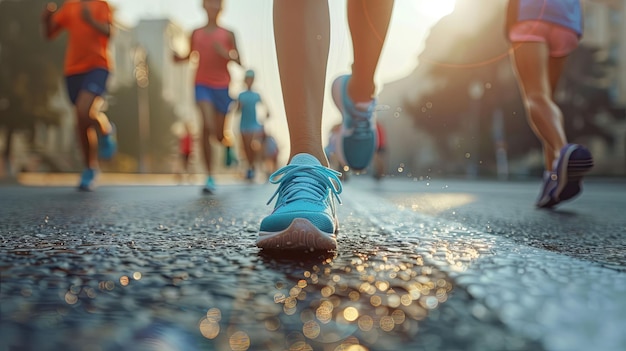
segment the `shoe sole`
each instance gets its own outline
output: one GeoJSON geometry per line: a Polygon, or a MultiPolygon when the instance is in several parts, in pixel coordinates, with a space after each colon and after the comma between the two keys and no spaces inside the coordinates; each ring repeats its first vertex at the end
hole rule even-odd
{"type": "Polygon", "coordinates": [[[560,174],[557,187],[552,197],[560,202],[569,200],[580,194],[582,187],[582,178],[593,168],[593,159],[590,153],[585,149],[577,145],[571,145],[560,158],[565,160],[558,165],[558,174],[560,174]],[[577,152],[580,153],[587,153],[581,158],[571,160],[572,155],[577,152]]]}
{"type": "Polygon", "coordinates": [[[260,232],[256,244],[259,248],[271,250],[300,250],[313,251],[324,250],[328,251],[332,250],[336,250],[337,246],[336,235],[327,233],[321,231],[307,219],[301,218],[295,218],[288,228],[279,232],[260,232]]]}

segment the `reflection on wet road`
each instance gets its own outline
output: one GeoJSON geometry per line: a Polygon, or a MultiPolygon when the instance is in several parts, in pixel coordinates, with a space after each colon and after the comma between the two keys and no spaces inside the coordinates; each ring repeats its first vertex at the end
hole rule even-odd
{"type": "MultiPolygon", "coordinates": [[[[521,252],[541,263],[542,255],[501,242],[499,238],[448,221],[444,222],[415,213],[413,206],[422,206],[425,198],[388,202],[376,194],[348,189],[340,214],[339,251],[326,254],[296,254],[292,256],[258,250],[254,245],[258,221],[269,209],[261,205],[272,192],[272,187],[228,185],[215,197],[200,197],[195,188],[102,188],[91,194],[72,193],[64,188],[10,188],[1,203],[4,219],[0,225],[0,273],[2,279],[0,329],[0,349],[75,350],[421,350],[522,350],[561,349],[536,328],[553,328],[555,323],[526,320],[539,317],[562,318],[560,310],[549,303],[569,285],[578,289],[581,282],[565,269],[564,277],[552,276],[553,269],[508,260],[499,249],[507,245],[509,252],[521,252]],[[547,313],[530,315],[518,309],[531,308],[536,311],[542,305],[547,313]],[[533,279],[554,279],[543,284],[533,279]],[[541,284],[556,291],[543,291],[541,284]],[[517,328],[520,319],[526,331],[517,328]]],[[[601,269],[594,272],[602,278],[591,292],[603,288],[608,298],[616,297],[625,287],[623,274],[608,275],[601,269]],[[604,289],[611,279],[613,287],[604,289]]],[[[625,322],[617,317],[624,307],[619,304],[603,316],[616,324],[625,322]]],[[[445,201],[460,205],[471,204],[473,198],[454,195],[445,201]]],[[[604,331],[612,346],[622,342],[608,331],[604,331]]],[[[577,294],[566,295],[564,301],[576,305],[577,294]]],[[[583,314],[588,309],[574,306],[570,311],[583,314]]]]}
{"type": "MultiPolygon", "coordinates": [[[[235,320],[224,321],[232,330],[224,336],[219,334],[220,327],[216,318],[209,316],[202,320],[200,326],[203,336],[211,338],[227,338],[232,349],[240,349],[232,346],[233,335],[237,335],[236,340],[252,343],[251,349],[293,349],[363,350],[397,344],[399,340],[412,338],[417,335],[419,322],[446,300],[452,288],[452,282],[442,273],[432,266],[425,265],[420,255],[397,252],[363,252],[339,257],[312,257],[303,262],[302,257],[282,257],[277,259],[275,253],[261,255],[267,270],[287,273],[279,280],[273,281],[271,288],[262,290],[241,282],[241,291],[236,298],[231,315],[235,320]],[[293,261],[300,263],[294,268],[293,261]],[[368,345],[359,349],[358,345],[368,345]]],[[[209,309],[209,314],[221,313],[218,307],[209,309]]],[[[254,276],[253,271],[244,276],[254,276]]]]}

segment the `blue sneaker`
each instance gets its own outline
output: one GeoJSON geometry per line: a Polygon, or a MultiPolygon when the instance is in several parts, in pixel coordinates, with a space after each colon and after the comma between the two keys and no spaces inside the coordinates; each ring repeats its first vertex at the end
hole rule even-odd
{"type": "Polygon", "coordinates": [[[93,185],[96,173],[95,169],[87,168],[82,172],[80,182],[78,188],[79,191],[92,191],[93,189],[93,185]]]}
{"type": "Polygon", "coordinates": [[[235,166],[238,164],[238,160],[235,151],[232,147],[226,145],[225,150],[225,163],[226,167],[230,167],[235,166]]]}
{"type": "Polygon", "coordinates": [[[316,158],[308,154],[298,154],[291,160],[290,164],[273,173],[269,179],[272,184],[279,184],[278,188],[267,204],[277,197],[273,212],[262,220],[256,245],[264,249],[296,250],[300,249],[308,251],[325,250],[335,250],[337,245],[336,240],[336,234],[338,226],[336,211],[335,199],[340,203],[339,195],[343,189],[339,178],[340,173],[321,165],[316,158]]]}
{"type": "Polygon", "coordinates": [[[246,180],[251,181],[253,181],[255,177],[255,171],[252,169],[248,169],[246,173],[246,180]]]}
{"type": "Polygon", "coordinates": [[[347,83],[350,78],[347,74],[337,78],[332,85],[332,96],[335,103],[341,112],[343,120],[342,131],[342,141],[340,144],[346,162],[348,166],[356,170],[363,170],[369,165],[373,157],[376,146],[376,126],[374,113],[375,101],[372,101],[365,110],[359,109],[349,98],[347,92],[347,83]]]}
{"type": "Polygon", "coordinates": [[[548,208],[552,207],[561,202],[569,200],[577,196],[582,191],[582,177],[593,168],[593,159],[589,150],[581,145],[575,144],[568,144],[561,149],[554,172],[551,172],[549,178],[544,180],[544,187],[537,203],[537,207],[548,208]]]}
{"type": "Polygon", "coordinates": [[[214,194],[216,190],[216,187],[213,179],[212,176],[208,176],[204,188],[203,186],[202,192],[206,194],[214,194]]]}
{"type": "Polygon", "coordinates": [[[105,160],[110,160],[115,154],[117,150],[116,128],[114,124],[111,124],[112,128],[111,132],[106,135],[100,135],[98,139],[99,154],[99,158],[105,160]]]}

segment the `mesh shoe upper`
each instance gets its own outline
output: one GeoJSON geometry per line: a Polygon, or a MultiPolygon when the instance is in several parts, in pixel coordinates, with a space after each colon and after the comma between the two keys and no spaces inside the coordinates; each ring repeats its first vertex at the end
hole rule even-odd
{"type": "Polygon", "coordinates": [[[216,189],[216,186],[214,180],[212,176],[208,176],[206,180],[205,185],[202,190],[204,194],[205,193],[207,194],[211,194],[215,193],[216,189]]]}
{"type": "Polygon", "coordinates": [[[376,147],[376,133],[374,116],[375,100],[368,104],[365,110],[360,110],[349,98],[347,92],[347,83],[350,77],[348,76],[341,76],[334,81],[332,88],[332,93],[333,99],[342,114],[343,119],[342,132],[342,140],[341,145],[344,158],[348,166],[357,170],[365,169],[371,161],[376,147]]]}
{"type": "Polygon", "coordinates": [[[581,192],[582,188],[581,182],[583,177],[593,166],[593,159],[591,154],[588,149],[580,145],[574,144],[566,144],[560,151],[559,157],[555,163],[555,170],[544,176],[544,182],[542,191],[536,204],[538,207],[547,208],[553,207],[561,202],[569,200],[575,197],[581,192]]]}
{"type": "Polygon", "coordinates": [[[96,170],[89,168],[86,169],[82,171],[80,181],[78,188],[81,190],[88,191],[92,189],[94,182],[96,174],[96,170]]]}
{"type": "Polygon", "coordinates": [[[109,134],[100,136],[98,141],[99,157],[102,159],[108,160],[112,158],[115,154],[117,150],[116,127],[112,123],[112,129],[109,134]]]}
{"type": "Polygon", "coordinates": [[[313,156],[306,154],[301,154],[294,156],[290,164],[278,170],[270,176],[270,183],[280,185],[268,202],[269,205],[276,197],[276,204],[273,212],[261,221],[260,232],[279,232],[287,229],[294,219],[299,218],[307,219],[322,232],[334,234],[336,228],[335,199],[340,202],[339,195],[343,191],[339,177],[340,173],[321,165],[313,156]]]}

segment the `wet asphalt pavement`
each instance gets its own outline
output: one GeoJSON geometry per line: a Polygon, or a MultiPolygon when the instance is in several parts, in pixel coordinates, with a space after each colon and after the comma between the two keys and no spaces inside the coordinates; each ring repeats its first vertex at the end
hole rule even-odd
{"type": "Polygon", "coordinates": [[[338,252],[322,254],[299,253],[289,256],[261,251],[254,246],[259,220],[272,209],[264,204],[276,188],[270,185],[232,184],[222,186],[215,196],[202,196],[196,186],[104,186],[91,193],[80,193],[66,187],[0,186],[0,350],[484,350],[626,350],[626,181],[588,180],[583,197],[552,211],[535,210],[532,205],[540,184],[533,182],[517,182],[384,179],[380,184],[363,177],[353,177],[345,186],[339,211],[340,225],[338,252]]]}

